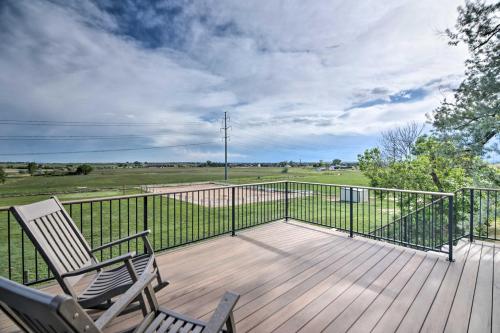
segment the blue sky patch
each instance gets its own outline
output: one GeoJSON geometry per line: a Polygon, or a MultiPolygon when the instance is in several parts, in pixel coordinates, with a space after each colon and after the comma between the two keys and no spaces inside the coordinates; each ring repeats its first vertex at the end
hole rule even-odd
{"type": "Polygon", "coordinates": [[[402,103],[407,103],[416,102],[424,99],[428,95],[428,91],[422,88],[416,88],[414,89],[403,90],[395,94],[389,95],[387,99],[381,98],[374,99],[353,105],[345,110],[349,110],[357,108],[366,108],[377,105],[391,104],[402,103]]]}

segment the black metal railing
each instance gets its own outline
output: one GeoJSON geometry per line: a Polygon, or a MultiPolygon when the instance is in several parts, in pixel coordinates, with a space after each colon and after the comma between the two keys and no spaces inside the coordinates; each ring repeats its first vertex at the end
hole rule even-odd
{"type": "Polygon", "coordinates": [[[347,232],[351,235],[361,235],[419,249],[436,251],[448,253],[452,260],[452,244],[454,230],[453,199],[454,195],[450,193],[443,193],[351,186],[311,183],[289,182],[289,210],[286,215],[293,219],[330,227],[347,232]]]}
{"type": "Polygon", "coordinates": [[[500,189],[484,188],[464,188],[455,192],[455,210],[457,225],[455,238],[460,238],[467,237],[472,241],[476,238],[486,240],[500,240],[500,218],[499,205],[500,189]]]}
{"type": "MultiPolygon", "coordinates": [[[[144,230],[151,230],[150,239],[155,251],[160,251],[226,234],[234,235],[239,230],[282,219],[292,219],[337,229],[352,236],[359,235],[422,250],[444,252],[453,260],[453,243],[463,237],[497,240],[498,210],[498,189],[463,189],[454,194],[301,182],[280,181],[268,183],[216,187],[205,189],[173,192],[165,189],[154,189],[153,193],[63,202],[65,207],[89,243],[93,248],[144,230]]],[[[0,208],[0,275],[29,285],[53,279],[47,266],[23,232],[8,208],[0,208]]],[[[139,239],[96,253],[101,260],[131,251],[142,253],[145,244],[139,239]]]]}

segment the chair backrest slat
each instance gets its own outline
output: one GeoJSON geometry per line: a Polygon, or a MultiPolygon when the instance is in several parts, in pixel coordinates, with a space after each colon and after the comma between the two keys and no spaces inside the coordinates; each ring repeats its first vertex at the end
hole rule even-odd
{"type": "Polygon", "coordinates": [[[101,333],[87,313],[69,296],[65,295],[59,296],[51,296],[38,290],[27,287],[0,277],[0,307],[23,331],[31,333],[101,333]]]}
{"type": "Polygon", "coordinates": [[[72,293],[71,287],[81,279],[81,275],[62,280],[61,275],[87,266],[91,265],[95,259],[91,252],[88,244],[62,205],[55,197],[44,201],[22,206],[15,206],[11,209],[24,230],[37,249],[44,258],[56,277],[62,285],[66,292],[72,293]]]}

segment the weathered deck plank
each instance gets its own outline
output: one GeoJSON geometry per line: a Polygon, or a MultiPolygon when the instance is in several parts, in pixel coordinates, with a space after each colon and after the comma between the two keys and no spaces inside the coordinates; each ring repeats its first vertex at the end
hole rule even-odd
{"type": "MultiPolygon", "coordinates": [[[[456,247],[456,262],[450,264],[443,255],[418,251],[359,237],[350,238],[338,232],[297,222],[276,222],[240,232],[237,237],[225,236],[158,255],[159,268],[172,284],[157,294],[162,306],[200,318],[208,318],[226,289],[242,294],[234,312],[238,332],[314,332],[318,331],[335,332],[393,332],[398,330],[402,332],[441,332],[445,330],[469,332],[500,331],[500,248],[478,241],[472,244],[462,244],[456,247]]],[[[106,332],[121,332],[141,320],[141,314],[136,312],[122,316],[108,328],[106,332]]],[[[0,332],[16,332],[16,327],[0,314],[0,332]]],[[[52,293],[61,292],[57,285],[44,288],[52,293]]]]}

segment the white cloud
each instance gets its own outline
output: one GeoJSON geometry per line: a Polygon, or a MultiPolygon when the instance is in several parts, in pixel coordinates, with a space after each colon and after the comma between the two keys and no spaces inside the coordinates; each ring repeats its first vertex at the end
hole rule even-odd
{"type": "MultiPolygon", "coordinates": [[[[20,119],[91,121],[128,121],[157,122],[163,124],[160,128],[133,127],[126,133],[152,135],[147,144],[172,144],[218,140],[220,123],[214,119],[225,109],[233,117],[234,149],[239,158],[260,159],[244,153],[249,147],[262,146],[262,138],[273,144],[265,149],[307,145],[311,137],[334,135],[374,135],[381,130],[410,120],[425,121],[425,115],[438,105],[442,91],[456,84],[462,72],[466,53],[462,47],[450,47],[438,32],[455,24],[457,2],[452,0],[330,1],[215,1],[207,0],[188,3],[164,1],[164,9],[181,3],[184,11],[174,19],[171,14],[149,8],[136,13],[146,28],[158,28],[162,33],[159,47],[147,48],[141,41],[120,33],[120,19],[86,1],[72,2],[65,7],[46,1],[14,1],[0,8],[0,41],[4,46],[0,52],[0,105],[3,118],[20,119]],[[406,103],[389,103],[348,110],[355,105],[378,99],[387,100],[397,92],[425,87],[426,95],[422,100],[406,103]],[[172,42],[172,34],[176,34],[182,42],[172,42]]],[[[184,160],[189,158],[218,159],[220,154],[197,150],[175,150],[161,158],[184,160]]],[[[75,129],[51,128],[50,133],[64,134],[75,129]]],[[[107,134],[121,134],[124,128],[110,128],[107,134]]],[[[20,128],[8,128],[5,132],[14,133],[20,128]]],[[[102,127],[91,131],[101,133],[102,127]]],[[[85,133],[90,129],[76,129],[85,133]]]]}

